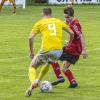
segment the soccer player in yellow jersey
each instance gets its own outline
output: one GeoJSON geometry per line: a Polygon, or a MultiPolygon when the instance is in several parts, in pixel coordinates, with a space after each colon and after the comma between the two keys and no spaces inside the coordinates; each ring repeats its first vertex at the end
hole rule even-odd
{"type": "MultiPolygon", "coordinates": [[[[9,0],[11,4],[12,2],[14,9],[13,13],[16,13],[16,5],[15,0],[9,0]]],[[[2,7],[7,0],[2,0],[0,6],[0,13],[2,9],[2,7]]]]}
{"type": "Polygon", "coordinates": [[[29,68],[29,79],[31,83],[30,87],[28,89],[25,94],[25,96],[29,97],[31,94],[33,89],[37,87],[39,85],[40,81],[46,73],[47,72],[49,67],[49,63],[56,60],[61,56],[62,52],[62,30],[63,30],[67,31],[70,35],[70,36],[73,40],[73,32],[69,27],[68,25],[67,25],[62,21],[56,18],[52,18],[52,12],[51,8],[44,8],[43,11],[43,18],[34,25],[32,31],[29,36],[29,42],[30,52],[30,56],[32,59],[32,61],[29,68]],[[35,56],[34,58],[34,55],[33,51],[34,49],[34,37],[38,34],[40,33],[42,37],[42,44],[40,52],[38,52],[35,56]],[[42,65],[44,69],[43,69],[38,78],[37,80],[36,77],[36,69],[41,65],[42,65]]]}

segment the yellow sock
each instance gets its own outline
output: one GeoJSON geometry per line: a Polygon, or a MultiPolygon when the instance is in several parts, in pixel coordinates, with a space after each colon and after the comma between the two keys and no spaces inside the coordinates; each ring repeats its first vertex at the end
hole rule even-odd
{"type": "Polygon", "coordinates": [[[1,3],[0,6],[0,12],[2,8],[2,7],[1,3]]]}
{"type": "Polygon", "coordinates": [[[16,11],[16,4],[12,5],[14,6],[14,11],[16,11]]]}
{"type": "Polygon", "coordinates": [[[33,82],[35,80],[36,76],[36,69],[34,67],[30,67],[29,69],[29,73],[28,74],[30,82],[33,82]]]}
{"type": "Polygon", "coordinates": [[[13,6],[14,8],[14,12],[16,12],[16,4],[14,2],[13,6]]]}
{"type": "Polygon", "coordinates": [[[50,67],[49,64],[45,64],[47,65],[42,66],[41,70],[39,74],[38,79],[41,80],[49,70],[50,67]]]}

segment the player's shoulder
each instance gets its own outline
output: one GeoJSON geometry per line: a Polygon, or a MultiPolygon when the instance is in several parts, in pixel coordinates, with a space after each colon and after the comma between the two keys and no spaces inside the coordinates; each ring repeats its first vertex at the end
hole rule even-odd
{"type": "Polygon", "coordinates": [[[64,22],[60,19],[58,18],[51,18],[54,20],[58,22],[64,22]]]}
{"type": "Polygon", "coordinates": [[[76,18],[74,20],[74,24],[80,24],[79,20],[76,18]]]}
{"type": "Polygon", "coordinates": [[[43,21],[43,19],[41,19],[37,21],[36,20],[35,25],[41,24],[43,21]]]}

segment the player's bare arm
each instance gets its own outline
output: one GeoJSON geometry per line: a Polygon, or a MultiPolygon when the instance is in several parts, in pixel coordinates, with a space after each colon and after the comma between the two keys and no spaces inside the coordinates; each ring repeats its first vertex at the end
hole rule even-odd
{"type": "Polygon", "coordinates": [[[34,50],[33,46],[34,48],[33,44],[34,38],[34,33],[32,31],[29,36],[29,55],[32,60],[34,56],[33,48],[34,50]]]}
{"type": "Polygon", "coordinates": [[[83,32],[80,36],[82,45],[82,55],[84,59],[87,58],[86,46],[85,41],[84,35],[83,32]]]}
{"type": "Polygon", "coordinates": [[[66,31],[68,32],[70,36],[69,39],[68,44],[72,43],[72,41],[74,38],[74,33],[69,27],[66,31]]]}

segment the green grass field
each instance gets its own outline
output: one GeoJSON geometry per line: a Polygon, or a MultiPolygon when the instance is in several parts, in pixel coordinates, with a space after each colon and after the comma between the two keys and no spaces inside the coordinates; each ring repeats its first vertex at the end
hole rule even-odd
{"type": "MultiPolygon", "coordinates": [[[[5,7],[0,15],[0,100],[100,100],[100,5],[94,6],[96,5],[82,5],[80,6],[75,6],[75,15],[80,21],[83,27],[83,31],[85,35],[87,44],[87,48],[89,57],[85,60],[81,57],[77,64],[71,67],[72,70],[79,84],[79,87],[75,89],[71,89],[67,88],[69,84],[67,78],[64,83],[54,87],[52,93],[41,93],[39,89],[36,89],[33,93],[33,95],[29,98],[24,97],[24,93],[30,84],[29,82],[27,72],[28,74],[28,69],[30,61],[31,61],[28,56],[28,35],[31,30],[33,23],[35,22],[41,18],[41,14],[42,8],[45,6],[32,6],[26,7],[26,9],[17,8],[17,12],[14,16],[12,13],[12,9],[8,7],[5,7]]],[[[53,16],[59,18],[63,20],[63,10],[64,6],[50,6],[53,10],[53,16]]],[[[47,80],[52,81],[56,79],[55,75],[51,68],[49,72],[43,80],[47,80]]],[[[35,53],[40,47],[40,36],[36,36],[38,37],[35,40],[35,53]]],[[[66,37],[66,34],[63,36],[66,37]]],[[[40,68],[38,71],[39,72],[40,68]]]]}

